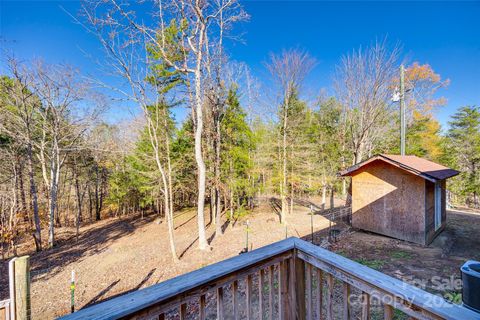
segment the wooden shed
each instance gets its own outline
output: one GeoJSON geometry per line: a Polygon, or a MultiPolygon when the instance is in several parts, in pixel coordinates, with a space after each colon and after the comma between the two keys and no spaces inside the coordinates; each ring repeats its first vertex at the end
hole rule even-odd
{"type": "Polygon", "coordinates": [[[340,172],[341,176],[350,176],[352,180],[351,188],[352,204],[352,227],[424,245],[428,245],[444,228],[446,223],[446,179],[456,176],[459,172],[428,160],[414,156],[405,156],[380,154],[340,172]]]}

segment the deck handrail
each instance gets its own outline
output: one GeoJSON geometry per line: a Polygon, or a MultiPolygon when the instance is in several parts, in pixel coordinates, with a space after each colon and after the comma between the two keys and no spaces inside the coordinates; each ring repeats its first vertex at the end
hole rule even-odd
{"type": "Polygon", "coordinates": [[[7,299],[0,301],[0,319],[4,319],[9,320],[11,317],[11,301],[10,299],[7,299]]]}
{"type": "MultiPolygon", "coordinates": [[[[291,311],[285,318],[308,319],[312,318],[311,302],[312,296],[311,292],[306,298],[293,291],[305,292],[305,283],[307,290],[311,290],[311,273],[312,267],[326,274],[333,293],[333,277],[340,280],[344,283],[346,298],[349,294],[350,286],[361,290],[367,296],[375,294],[381,297],[392,297],[384,312],[392,312],[391,308],[398,309],[405,313],[418,319],[445,319],[480,320],[480,314],[459,305],[452,304],[439,297],[356,262],[297,238],[292,237],[205,267],[149,287],[120,296],[78,311],[60,318],[64,320],[91,319],[113,319],[128,318],[150,309],[163,316],[162,306],[181,306],[181,314],[186,312],[186,302],[190,299],[204,298],[205,291],[220,288],[230,282],[236,282],[239,277],[260,271],[275,263],[279,263],[279,284],[282,288],[278,288],[279,296],[288,295],[286,305],[297,310],[291,311]],[[305,278],[305,268],[308,274],[305,278]],[[291,286],[287,290],[284,286],[291,286]]],[[[328,310],[327,318],[333,318],[333,312],[328,310]]],[[[279,313],[283,313],[284,306],[279,306],[279,313]]],[[[346,302],[345,307],[348,311],[349,306],[346,302]]],[[[269,271],[273,274],[273,267],[269,271]]]]}
{"type": "MultiPolygon", "coordinates": [[[[300,258],[305,260],[313,265],[333,274],[335,277],[352,284],[356,281],[367,283],[376,288],[379,293],[386,292],[399,298],[432,314],[444,319],[480,319],[480,314],[473,311],[462,306],[449,302],[441,297],[427,292],[407,283],[344,257],[300,239],[295,239],[295,246],[299,251],[300,258]],[[348,277],[343,277],[338,273],[348,274],[348,277]],[[308,256],[316,258],[316,261],[311,260],[308,256]],[[325,262],[320,264],[318,261],[325,262]],[[436,305],[432,306],[433,301],[436,305]]],[[[397,308],[405,312],[407,310],[397,302],[393,307],[397,308]]]]}
{"type": "Polygon", "coordinates": [[[117,319],[121,318],[159,302],[173,297],[182,293],[200,286],[205,285],[214,280],[236,272],[245,268],[256,264],[260,262],[294,249],[295,243],[295,238],[287,238],[287,239],[253,250],[247,253],[224,260],[176,277],[140,290],[132,292],[78,311],[72,314],[61,317],[62,320],[93,319],[104,320],[117,319]]]}

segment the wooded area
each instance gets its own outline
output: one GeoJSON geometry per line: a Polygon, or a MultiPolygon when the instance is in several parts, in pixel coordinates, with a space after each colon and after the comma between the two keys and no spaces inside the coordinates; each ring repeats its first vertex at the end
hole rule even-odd
{"type": "Polygon", "coordinates": [[[293,199],[321,195],[324,204],[328,193],[335,192],[347,198],[348,181],[337,176],[338,171],[378,153],[399,153],[399,106],[391,99],[399,85],[399,65],[405,64],[407,119],[406,153],[427,158],[462,171],[448,186],[460,205],[480,208],[480,108],[476,106],[460,106],[446,128],[441,128],[434,114],[447,101],[440,96],[448,83],[430,65],[404,60],[400,46],[382,40],[344,55],[337,65],[332,96],[321,93],[313,97],[307,94],[306,79],[317,62],[308,52],[294,48],[271,54],[264,65],[270,79],[257,80],[246,65],[230,58],[225,47],[225,41],[239,41],[240,35],[234,33],[234,25],[248,20],[249,16],[237,0],[214,0],[201,2],[192,0],[162,1],[140,5],[153,16],[145,21],[127,5],[113,0],[105,1],[85,0],[75,20],[96,38],[106,53],[98,63],[105,74],[118,80],[115,85],[83,75],[73,66],[19,60],[10,52],[4,63],[9,67],[1,78],[0,97],[0,221],[3,258],[15,253],[15,245],[23,235],[33,236],[38,251],[55,245],[55,229],[60,226],[76,226],[78,235],[80,226],[108,217],[135,214],[155,214],[164,219],[169,226],[168,239],[173,259],[177,260],[173,212],[184,207],[197,207],[198,249],[205,250],[209,246],[205,234],[205,223],[210,222],[216,225],[216,236],[221,236],[225,220],[248,214],[255,197],[261,195],[278,195],[281,199],[281,222],[286,223],[293,208],[293,199]],[[120,101],[127,101],[142,111],[128,122],[111,123],[104,110],[119,108],[120,101]],[[180,107],[190,111],[187,119],[179,124],[172,115],[180,107]],[[48,239],[42,239],[42,230],[48,230],[48,239]],[[211,220],[205,221],[204,212],[209,212],[211,220]]]}

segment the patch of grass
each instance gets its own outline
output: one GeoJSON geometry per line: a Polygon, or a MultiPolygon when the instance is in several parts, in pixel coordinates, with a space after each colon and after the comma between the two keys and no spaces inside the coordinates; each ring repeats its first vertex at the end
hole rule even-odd
{"type": "Polygon", "coordinates": [[[357,259],[353,260],[355,261],[366,266],[371,268],[377,270],[381,269],[384,265],[385,263],[385,261],[377,259],[371,260],[370,260],[363,258],[359,258],[361,259],[357,259]]]}
{"type": "Polygon", "coordinates": [[[393,319],[396,320],[405,320],[409,319],[409,316],[403,312],[397,309],[394,309],[393,319]]]}
{"type": "Polygon", "coordinates": [[[383,320],[384,318],[383,313],[382,313],[377,310],[370,310],[370,319],[373,320],[383,320]]]}
{"type": "Polygon", "coordinates": [[[245,208],[246,207],[241,206],[237,208],[234,213],[234,218],[236,219],[240,219],[247,216],[250,212],[250,211],[245,208]]]}
{"type": "Polygon", "coordinates": [[[397,251],[392,251],[390,254],[391,257],[395,259],[410,259],[412,258],[412,254],[408,252],[399,250],[397,251]]]}
{"type": "Polygon", "coordinates": [[[345,250],[342,249],[335,252],[335,253],[344,257],[347,257],[347,254],[345,250]]]}
{"type": "MultiPolygon", "coordinates": [[[[384,314],[383,310],[379,309],[375,309],[377,310],[371,310],[370,319],[373,320],[383,320],[384,318],[384,314]]],[[[408,320],[409,318],[409,316],[401,311],[397,309],[394,309],[393,320],[408,320]]]]}
{"type": "Polygon", "coordinates": [[[453,291],[451,292],[447,292],[444,294],[444,298],[449,301],[455,304],[461,304],[462,302],[462,294],[457,292],[453,292],[453,291]]]}

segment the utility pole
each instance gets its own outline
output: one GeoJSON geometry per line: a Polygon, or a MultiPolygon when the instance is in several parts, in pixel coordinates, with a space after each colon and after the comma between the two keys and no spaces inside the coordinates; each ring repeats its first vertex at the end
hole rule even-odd
{"type": "Polygon", "coordinates": [[[406,133],[405,104],[405,71],[403,63],[400,67],[400,140],[401,144],[400,147],[400,152],[402,156],[405,155],[405,142],[406,138],[405,137],[406,133]]]}

